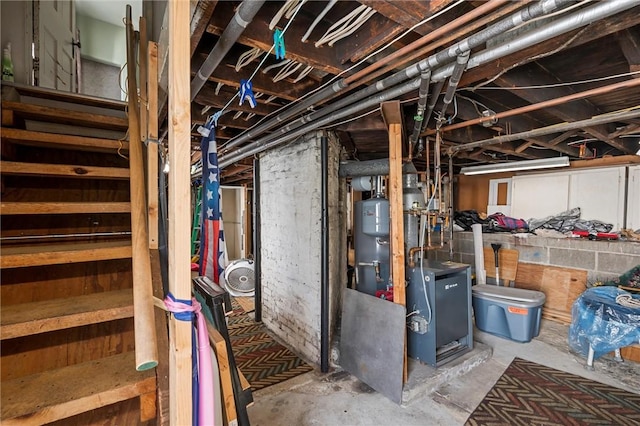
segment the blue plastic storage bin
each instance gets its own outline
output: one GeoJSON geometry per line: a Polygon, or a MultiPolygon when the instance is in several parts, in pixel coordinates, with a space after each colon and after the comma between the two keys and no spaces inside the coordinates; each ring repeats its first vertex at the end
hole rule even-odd
{"type": "Polygon", "coordinates": [[[472,301],[477,328],[488,333],[519,342],[528,342],[539,334],[539,329],[542,307],[545,301],[545,294],[538,291],[490,285],[474,285],[472,289],[472,301]]]}

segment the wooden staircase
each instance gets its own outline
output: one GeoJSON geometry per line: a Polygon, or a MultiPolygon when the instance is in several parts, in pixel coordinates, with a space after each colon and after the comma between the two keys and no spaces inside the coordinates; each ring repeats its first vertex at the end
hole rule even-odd
{"type": "Polygon", "coordinates": [[[0,369],[1,423],[5,425],[20,424],[155,424],[157,391],[155,370],[136,371],[134,348],[131,229],[126,132],[128,125],[124,103],[13,85],[2,85],[1,171],[1,211],[2,219],[0,255],[1,283],[0,335],[2,348],[0,369]]]}

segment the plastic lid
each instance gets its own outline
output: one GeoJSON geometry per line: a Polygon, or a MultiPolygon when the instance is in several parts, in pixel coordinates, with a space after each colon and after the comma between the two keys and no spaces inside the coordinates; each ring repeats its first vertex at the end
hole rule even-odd
{"type": "Polygon", "coordinates": [[[491,285],[480,284],[472,287],[473,293],[478,293],[483,295],[501,299],[524,302],[536,302],[545,300],[545,294],[539,291],[491,285]]]}

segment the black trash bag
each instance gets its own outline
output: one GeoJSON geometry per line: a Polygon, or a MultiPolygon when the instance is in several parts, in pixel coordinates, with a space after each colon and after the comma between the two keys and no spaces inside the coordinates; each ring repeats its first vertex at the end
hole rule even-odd
{"type": "Polygon", "coordinates": [[[463,211],[458,211],[454,212],[454,223],[456,224],[466,231],[470,231],[473,224],[484,224],[488,223],[487,219],[483,219],[476,210],[465,210],[463,211]]]}

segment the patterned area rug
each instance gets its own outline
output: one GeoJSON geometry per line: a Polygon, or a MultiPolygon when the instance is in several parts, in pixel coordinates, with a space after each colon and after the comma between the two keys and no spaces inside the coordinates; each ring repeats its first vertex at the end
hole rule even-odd
{"type": "Polygon", "coordinates": [[[228,327],[233,352],[238,366],[251,385],[253,391],[261,389],[313,370],[313,368],[298,357],[288,349],[276,341],[269,333],[263,324],[254,322],[252,316],[248,315],[236,301],[232,298],[233,313],[229,316],[228,327]]]}
{"type": "Polygon", "coordinates": [[[466,425],[588,425],[596,424],[603,425],[640,425],[640,396],[617,388],[525,360],[515,358],[511,364],[468,419],[466,425]]]}

